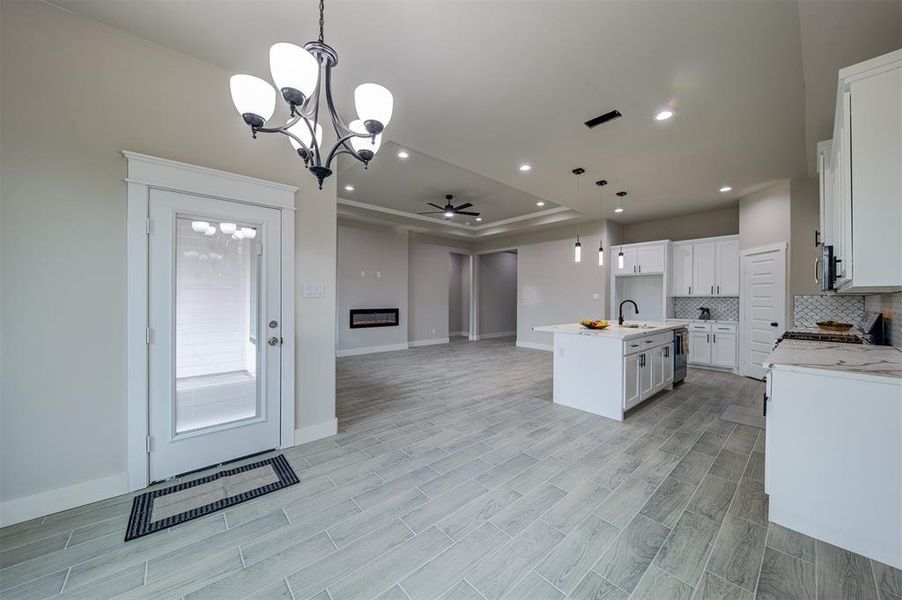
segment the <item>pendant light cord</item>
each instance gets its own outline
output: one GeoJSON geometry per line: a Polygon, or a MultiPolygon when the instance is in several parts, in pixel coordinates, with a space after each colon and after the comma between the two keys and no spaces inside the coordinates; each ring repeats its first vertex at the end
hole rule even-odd
{"type": "Polygon", "coordinates": [[[319,5],[319,42],[324,44],[324,0],[320,0],[319,5]]]}

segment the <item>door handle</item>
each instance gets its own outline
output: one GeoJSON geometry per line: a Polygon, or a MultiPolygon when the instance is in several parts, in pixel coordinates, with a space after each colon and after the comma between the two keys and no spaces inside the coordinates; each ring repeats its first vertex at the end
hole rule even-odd
{"type": "Polygon", "coordinates": [[[779,325],[779,323],[777,322],[771,322],[770,325],[772,327],[778,327],[779,325]]]}
{"type": "Polygon", "coordinates": [[[267,340],[267,344],[270,346],[277,346],[282,344],[282,338],[273,336],[275,337],[269,337],[267,340]]]}

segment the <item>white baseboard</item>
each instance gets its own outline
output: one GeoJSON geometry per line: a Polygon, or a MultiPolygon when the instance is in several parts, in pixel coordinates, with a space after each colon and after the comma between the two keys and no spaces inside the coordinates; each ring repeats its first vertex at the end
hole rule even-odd
{"type": "Polygon", "coordinates": [[[402,344],[395,344],[378,346],[354,348],[338,350],[336,352],[336,357],[341,357],[358,355],[392,351],[405,350],[409,348],[408,344],[402,344]]]}
{"type": "Polygon", "coordinates": [[[124,472],[101,478],[82,482],[51,490],[0,502],[0,527],[55,513],[127,493],[128,489],[128,474],[124,472]]]}
{"type": "Polygon", "coordinates": [[[442,338],[437,338],[422,340],[412,341],[408,342],[410,347],[416,347],[433,345],[446,344],[450,342],[449,337],[444,337],[442,338]]]}
{"type": "Polygon", "coordinates": [[[335,418],[323,422],[302,427],[295,429],[294,444],[299,445],[332,436],[337,434],[338,428],[338,420],[335,418]]]}
{"type": "Polygon", "coordinates": [[[452,332],[449,332],[449,337],[461,337],[468,336],[468,331],[456,331],[452,332]]]}
{"type": "Polygon", "coordinates": [[[508,337],[512,337],[516,336],[517,332],[515,331],[502,331],[504,332],[482,333],[479,334],[480,339],[488,339],[508,337]]]}
{"type": "Polygon", "coordinates": [[[519,341],[515,342],[517,347],[546,351],[553,351],[553,345],[533,342],[519,341]]]}

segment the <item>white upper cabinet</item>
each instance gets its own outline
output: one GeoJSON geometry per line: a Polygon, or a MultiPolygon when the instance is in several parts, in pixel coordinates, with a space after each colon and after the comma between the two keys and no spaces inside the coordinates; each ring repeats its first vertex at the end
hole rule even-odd
{"type": "Polygon", "coordinates": [[[672,245],[672,271],[671,294],[675,296],[739,296],[739,249],[738,236],[723,236],[721,237],[677,242],[672,245]]]}
{"type": "Polygon", "coordinates": [[[642,246],[638,248],[638,272],[642,274],[659,274],[664,272],[665,268],[665,246],[661,244],[649,246],[642,246]]]}
{"type": "Polygon", "coordinates": [[[691,295],[692,291],[693,255],[693,244],[674,244],[672,248],[672,265],[671,294],[677,296],[686,296],[691,295]]]}
{"type": "Polygon", "coordinates": [[[729,239],[716,242],[716,266],[715,293],[718,295],[739,296],[739,244],[738,239],[729,239]]]}
{"type": "Polygon", "coordinates": [[[655,242],[653,243],[624,245],[618,248],[618,252],[623,252],[623,266],[619,267],[619,260],[615,252],[613,275],[630,275],[663,274],[666,268],[667,242],[655,242]]]}
{"type": "Polygon", "coordinates": [[[637,249],[632,247],[621,247],[618,251],[618,255],[615,256],[614,271],[616,275],[630,274],[635,274],[638,268],[637,253],[637,249]],[[622,267],[620,264],[619,255],[622,251],[623,256],[622,267]]]}
{"type": "Polygon", "coordinates": [[[833,246],[833,254],[840,262],[836,263],[837,278],[833,286],[841,293],[885,292],[902,290],[902,159],[902,49],[840,70],[833,140],[818,144],[818,168],[820,180],[821,206],[820,224],[823,243],[833,246]]]}
{"type": "Polygon", "coordinates": [[[716,283],[716,253],[717,255],[716,242],[694,244],[693,255],[693,295],[714,295],[716,283]]]}

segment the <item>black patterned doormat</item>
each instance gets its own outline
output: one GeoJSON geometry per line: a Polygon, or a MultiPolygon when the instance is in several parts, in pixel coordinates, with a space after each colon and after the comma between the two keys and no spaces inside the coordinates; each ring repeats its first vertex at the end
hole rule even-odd
{"type": "Polygon", "coordinates": [[[273,457],[219,472],[187,482],[147,492],[134,498],[125,540],[129,541],[215,512],[298,483],[298,478],[283,455],[273,457]]]}

